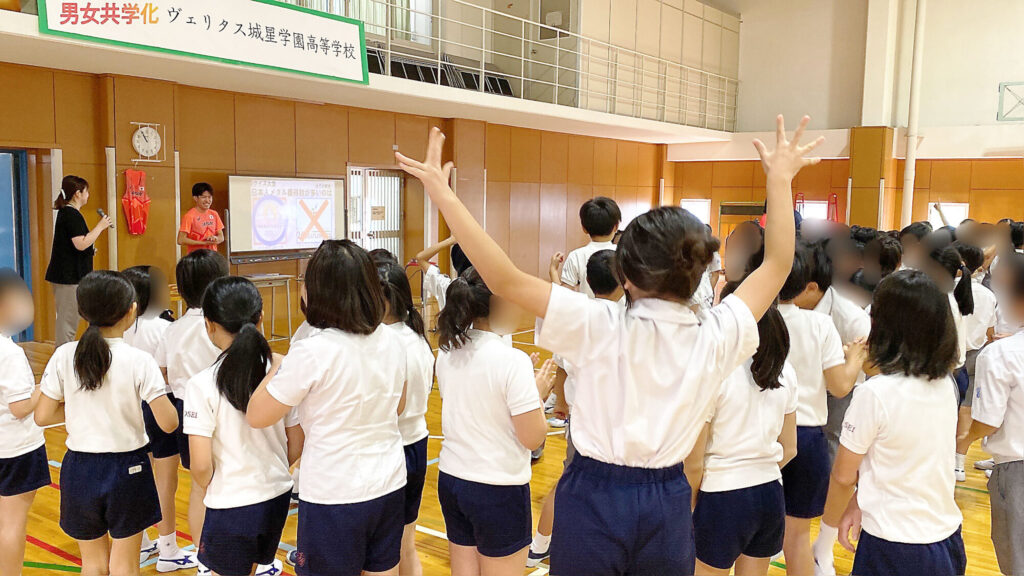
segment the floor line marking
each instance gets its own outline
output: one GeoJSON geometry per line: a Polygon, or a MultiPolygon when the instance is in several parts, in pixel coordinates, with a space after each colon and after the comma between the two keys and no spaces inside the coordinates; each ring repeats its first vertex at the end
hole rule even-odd
{"type": "Polygon", "coordinates": [[[416,524],[416,531],[432,536],[446,540],[448,540],[446,533],[442,532],[416,524]]]}
{"type": "Polygon", "coordinates": [[[958,485],[954,488],[961,490],[969,491],[978,493],[989,494],[989,491],[981,489],[958,485]]]}
{"type": "Polygon", "coordinates": [[[61,463],[54,460],[49,460],[48,462],[49,466],[50,466],[57,469],[61,469],[62,465],[61,463]]]}
{"type": "Polygon", "coordinates": [[[75,566],[70,566],[29,561],[23,562],[23,567],[29,568],[49,570],[80,573],[82,568],[75,566]]]}
{"type": "Polygon", "coordinates": [[[72,554],[58,548],[28,534],[26,538],[28,542],[63,559],[71,562],[81,567],[81,559],[80,559],[72,554]]]}
{"type": "Polygon", "coordinates": [[[439,458],[435,458],[433,459],[428,461],[426,465],[430,466],[439,462],[439,458]]]}

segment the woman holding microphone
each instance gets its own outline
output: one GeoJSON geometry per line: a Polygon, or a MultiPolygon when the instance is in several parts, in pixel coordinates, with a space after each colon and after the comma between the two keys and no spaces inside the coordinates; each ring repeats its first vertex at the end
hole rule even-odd
{"type": "Polygon", "coordinates": [[[79,319],[76,291],[80,280],[93,269],[94,244],[102,232],[113,225],[108,216],[102,215],[98,223],[90,230],[80,210],[89,200],[89,186],[86,180],[78,176],[68,175],[63,178],[60,191],[53,208],[57,211],[51,256],[45,279],[52,284],[55,296],[56,310],[55,343],[57,347],[74,340],[76,335],[79,319]]]}

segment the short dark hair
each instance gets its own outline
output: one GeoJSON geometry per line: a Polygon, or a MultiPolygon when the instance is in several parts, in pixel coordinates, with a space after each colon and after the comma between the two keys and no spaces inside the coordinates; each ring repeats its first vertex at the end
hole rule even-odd
{"type": "Polygon", "coordinates": [[[591,290],[595,295],[602,296],[612,294],[620,285],[615,273],[615,252],[609,249],[605,249],[594,253],[588,260],[586,268],[586,278],[591,290]]]}
{"type": "Polygon", "coordinates": [[[1015,220],[1011,218],[1002,218],[997,221],[997,225],[998,224],[1006,223],[1011,224],[1015,222],[1015,220]]]}
{"type": "Polygon", "coordinates": [[[1024,222],[1012,222],[1010,225],[1010,240],[1014,247],[1018,249],[1024,248],[1024,222]]]}
{"type": "Polygon", "coordinates": [[[65,175],[62,180],[60,192],[54,202],[53,209],[58,210],[68,205],[75,194],[88,188],[89,184],[85,179],[74,175],[65,175]]]}
{"type": "Polygon", "coordinates": [[[804,291],[810,280],[810,267],[808,250],[804,247],[798,245],[795,251],[791,270],[779,294],[779,298],[784,301],[791,301],[804,291]]]}
{"type": "Polygon", "coordinates": [[[621,211],[616,202],[610,198],[600,196],[586,201],[581,207],[579,213],[582,225],[586,233],[591,236],[605,236],[613,234],[621,221],[621,211]]]}
{"type": "Polygon", "coordinates": [[[690,298],[698,286],[703,274],[720,245],[719,241],[709,234],[704,224],[694,215],[680,207],[666,206],[653,209],[635,218],[627,227],[617,247],[616,256],[617,274],[622,284],[627,280],[639,289],[655,295],[686,300],[690,298]]]}
{"type": "Polygon", "coordinates": [[[208,183],[204,182],[199,182],[194,184],[192,188],[192,196],[197,197],[201,196],[208,191],[212,196],[214,194],[214,190],[212,186],[208,183]]]}
{"type": "Polygon", "coordinates": [[[151,298],[153,283],[153,270],[160,271],[148,265],[141,265],[129,268],[121,272],[124,276],[132,285],[135,291],[136,299],[138,306],[137,314],[141,316],[147,311],[151,298]]]}
{"type": "Polygon", "coordinates": [[[178,291],[188,308],[201,308],[204,294],[210,283],[219,278],[227,276],[229,272],[227,262],[223,256],[214,251],[206,249],[199,249],[188,254],[178,262],[175,273],[178,291]]]}
{"type": "Polygon", "coordinates": [[[394,263],[401,266],[401,264],[396,256],[388,250],[383,248],[372,249],[368,254],[371,260],[377,265],[384,263],[394,263]]]}
{"type": "Polygon", "coordinates": [[[472,264],[459,244],[454,244],[451,249],[451,264],[456,272],[456,276],[460,276],[468,269],[473,266],[472,264]]]}
{"type": "Polygon", "coordinates": [[[902,270],[887,276],[879,285],[874,294],[871,310],[872,325],[868,340],[869,359],[885,374],[902,374],[915,377],[923,376],[934,380],[948,375],[958,361],[958,347],[957,334],[947,295],[923,272],[912,270],[902,270]]]}
{"type": "Polygon", "coordinates": [[[858,226],[857,224],[850,227],[850,238],[859,244],[864,245],[878,237],[879,233],[875,228],[858,226]]]}
{"type": "Polygon", "coordinates": [[[900,231],[899,236],[901,241],[906,235],[913,235],[917,240],[921,240],[927,236],[932,232],[932,227],[930,223],[922,221],[918,222],[915,222],[905,227],[900,231]]]}
{"type": "Polygon", "coordinates": [[[866,253],[876,249],[881,276],[883,278],[891,274],[900,268],[902,261],[902,256],[903,252],[901,243],[890,235],[881,235],[866,246],[866,253]]]}
{"type": "Polygon", "coordinates": [[[807,257],[808,269],[808,283],[815,282],[820,290],[824,292],[832,285],[833,277],[833,269],[832,260],[828,251],[828,246],[831,242],[827,240],[822,240],[813,243],[805,244],[804,249],[807,257]]]}
{"type": "Polygon", "coordinates": [[[305,278],[307,301],[304,312],[308,323],[313,327],[322,329],[333,328],[356,334],[372,334],[383,320],[385,309],[384,297],[376,267],[365,250],[348,239],[323,241],[308,262],[305,278]]]}
{"type": "Polygon", "coordinates": [[[963,241],[957,241],[952,245],[959,253],[964,265],[972,274],[978,270],[984,263],[984,253],[982,249],[978,247],[963,241]]]}

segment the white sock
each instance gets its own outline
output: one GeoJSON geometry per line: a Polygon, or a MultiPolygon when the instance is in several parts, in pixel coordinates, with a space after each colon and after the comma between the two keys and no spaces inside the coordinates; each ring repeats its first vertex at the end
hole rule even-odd
{"type": "Polygon", "coordinates": [[[830,526],[821,521],[818,537],[812,545],[812,553],[822,573],[834,573],[834,555],[833,548],[838,539],[838,528],[830,526]]]}
{"type": "Polygon", "coordinates": [[[535,535],[530,549],[538,553],[542,553],[547,551],[550,545],[551,539],[551,535],[543,535],[539,532],[535,535]]]}
{"type": "Polygon", "coordinates": [[[176,534],[160,535],[158,539],[158,550],[161,557],[166,558],[171,558],[177,556],[179,549],[176,539],[176,534]]]}
{"type": "Polygon", "coordinates": [[[956,461],[955,470],[963,470],[965,467],[965,463],[966,455],[957,453],[956,456],[956,461]]]}
{"type": "Polygon", "coordinates": [[[142,533],[142,543],[141,548],[144,549],[152,547],[152,541],[149,537],[147,532],[144,530],[142,533]]]}

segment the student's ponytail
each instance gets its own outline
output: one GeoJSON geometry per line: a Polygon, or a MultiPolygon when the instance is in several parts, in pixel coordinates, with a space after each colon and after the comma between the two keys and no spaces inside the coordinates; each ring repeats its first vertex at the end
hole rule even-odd
{"type": "Polygon", "coordinates": [[[113,271],[96,271],[88,274],[81,280],[76,292],[79,314],[90,324],[76,346],[74,357],[74,371],[81,389],[91,391],[99,389],[112,363],[112,354],[109,346],[99,329],[115,326],[131,312],[136,300],[134,289],[121,273],[113,271]]]}
{"type": "Polygon", "coordinates": [[[953,293],[958,309],[962,316],[972,315],[974,311],[973,290],[971,283],[971,272],[964,264],[957,249],[950,245],[939,248],[935,248],[928,255],[955,280],[957,273],[961,272],[961,278],[954,288],[953,293]]]}
{"type": "Polygon", "coordinates": [[[459,348],[469,340],[468,332],[476,319],[490,316],[490,301],[492,293],[474,268],[470,267],[458,278],[451,282],[446,293],[446,305],[439,316],[438,322],[439,345],[441,350],[448,351],[459,348]]]}
{"type": "Polygon", "coordinates": [[[262,316],[263,302],[258,290],[249,280],[239,277],[224,277],[213,281],[207,288],[203,300],[203,311],[205,319],[218,325],[234,336],[232,344],[220,355],[216,383],[218,390],[234,408],[244,413],[250,398],[265,376],[272,353],[269,344],[257,326],[262,316]]]}
{"type": "MultiPolygon", "coordinates": [[[[777,307],[777,303],[773,302],[758,322],[759,344],[752,360],[751,373],[755,383],[763,390],[773,390],[781,387],[780,377],[790,350],[790,342],[788,330],[784,320],[777,307]]],[[[721,297],[724,298],[734,292],[742,282],[728,282],[723,288],[721,297]]]]}
{"type": "Polygon", "coordinates": [[[409,328],[426,340],[424,320],[414,304],[410,284],[404,269],[397,261],[386,259],[376,259],[376,265],[384,296],[392,315],[400,321],[404,322],[409,328]]]}

